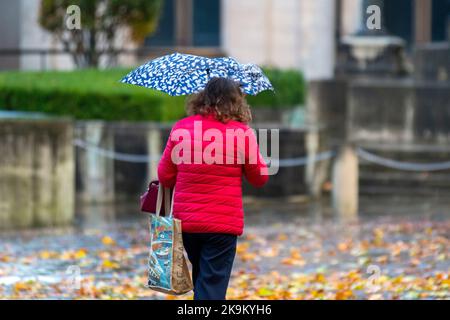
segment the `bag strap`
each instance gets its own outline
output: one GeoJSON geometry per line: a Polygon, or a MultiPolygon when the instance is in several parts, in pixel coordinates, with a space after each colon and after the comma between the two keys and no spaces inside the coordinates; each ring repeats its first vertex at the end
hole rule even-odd
{"type": "Polygon", "coordinates": [[[167,216],[169,212],[170,208],[170,199],[171,195],[170,192],[170,188],[164,187],[164,205],[165,215],[167,216]]]}
{"type": "Polygon", "coordinates": [[[156,206],[156,216],[159,216],[160,214],[161,209],[162,205],[163,189],[162,189],[163,187],[160,183],[158,186],[158,190],[156,206]]]}
{"type": "Polygon", "coordinates": [[[163,199],[163,193],[164,195],[164,205],[166,216],[169,211],[169,213],[168,217],[172,217],[173,213],[173,206],[175,191],[175,186],[173,189],[172,196],[170,188],[164,187],[160,183],[158,187],[158,192],[156,206],[156,215],[159,216],[161,211],[163,199]]]}
{"type": "Polygon", "coordinates": [[[172,194],[170,208],[169,218],[170,217],[174,216],[173,215],[173,209],[174,201],[175,189],[175,185],[172,192],[172,194]]]}

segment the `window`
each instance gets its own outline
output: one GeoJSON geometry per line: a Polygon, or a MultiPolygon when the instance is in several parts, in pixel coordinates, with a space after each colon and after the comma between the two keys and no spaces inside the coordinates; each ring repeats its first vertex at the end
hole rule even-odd
{"type": "Polygon", "coordinates": [[[146,46],[175,46],[175,0],[163,0],[163,6],[156,31],[151,36],[146,38],[144,42],[146,46]]]}
{"type": "Polygon", "coordinates": [[[388,33],[402,38],[407,42],[408,46],[411,45],[413,38],[413,26],[414,0],[396,0],[394,1],[384,1],[384,10],[385,25],[387,29],[388,33]]]}
{"type": "Polygon", "coordinates": [[[220,0],[194,0],[193,15],[193,46],[220,46],[220,0]]]}
{"type": "Polygon", "coordinates": [[[447,40],[447,29],[450,22],[450,0],[434,0],[432,3],[432,41],[443,41],[447,40]]]}
{"type": "Polygon", "coordinates": [[[189,46],[202,47],[216,47],[220,46],[220,38],[221,0],[164,0],[163,8],[161,14],[157,28],[154,34],[146,38],[145,43],[146,46],[179,46],[181,41],[176,39],[184,39],[182,44],[189,46]],[[187,12],[192,12],[189,17],[185,17],[187,12]],[[177,12],[183,16],[177,16],[177,12]]]}

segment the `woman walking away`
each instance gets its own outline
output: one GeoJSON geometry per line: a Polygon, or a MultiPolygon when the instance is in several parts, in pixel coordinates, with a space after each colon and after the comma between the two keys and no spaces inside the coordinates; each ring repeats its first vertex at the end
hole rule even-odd
{"type": "Polygon", "coordinates": [[[253,185],[260,188],[268,181],[268,169],[259,151],[254,131],[247,126],[251,119],[250,109],[240,88],[239,83],[223,78],[213,78],[208,83],[205,89],[191,98],[187,104],[187,112],[189,116],[177,122],[173,127],[158,168],[158,175],[161,184],[167,187],[175,187],[173,215],[182,221],[183,241],[188,256],[193,268],[194,300],[224,300],[228,285],[236,250],[237,237],[243,233],[244,217],[242,198],[242,175],[253,185]]]}

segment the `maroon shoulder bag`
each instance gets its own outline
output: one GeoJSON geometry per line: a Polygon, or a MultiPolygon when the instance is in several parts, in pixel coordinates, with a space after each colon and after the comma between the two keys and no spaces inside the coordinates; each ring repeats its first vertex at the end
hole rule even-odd
{"type": "MultiPolygon", "coordinates": [[[[170,201],[170,199],[166,199],[164,190],[165,188],[160,184],[158,180],[154,180],[150,182],[147,190],[140,198],[140,203],[141,211],[148,213],[156,214],[157,208],[157,202],[158,194],[161,193],[162,203],[165,203],[165,201],[170,201]]],[[[162,205],[160,215],[165,216],[165,206],[162,205]]]]}

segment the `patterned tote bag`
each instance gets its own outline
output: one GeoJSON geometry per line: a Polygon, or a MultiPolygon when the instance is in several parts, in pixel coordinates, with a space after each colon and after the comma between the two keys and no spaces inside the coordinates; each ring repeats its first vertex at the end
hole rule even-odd
{"type": "Polygon", "coordinates": [[[181,220],[173,218],[173,196],[175,193],[175,188],[170,198],[170,188],[165,188],[159,183],[159,190],[157,200],[157,210],[155,215],[150,215],[150,247],[149,262],[148,283],[147,287],[160,292],[174,295],[178,295],[186,293],[193,289],[193,285],[184,253],[182,237],[181,220]],[[165,212],[171,212],[166,217],[160,216],[163,199],[164,199],[165,212]],[[164,190],[164,198],[163,196],[163,188],[164,190]]]}

